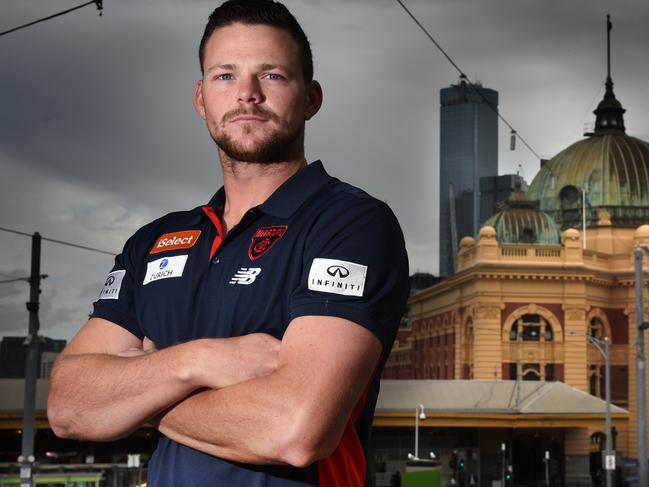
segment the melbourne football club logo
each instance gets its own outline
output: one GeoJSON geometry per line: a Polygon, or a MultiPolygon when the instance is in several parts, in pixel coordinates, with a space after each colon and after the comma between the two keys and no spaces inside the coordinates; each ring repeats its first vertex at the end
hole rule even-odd
{"type": "Polygon", "coordinates": [[[250,260],[255,260],[261,258],[286,232],[289,226],[283,225],[279,226],[271,226],[258,228],[252,238],[248,254],[250,260]]]}

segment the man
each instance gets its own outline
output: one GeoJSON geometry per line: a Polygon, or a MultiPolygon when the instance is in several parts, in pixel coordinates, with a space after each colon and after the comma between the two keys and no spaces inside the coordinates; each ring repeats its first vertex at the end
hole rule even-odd
{"type": "Polygon", "coordinates": [[[217,8],[210,17],[199,51],[203,77],[197,84],[193,103],[217,145],[225,184],[206,206],[167,215],[138,230],[127,242],[95,303],[93,315],[63,352],[52,374],[48,416],[57,436],[101,440],[123,437],[149,420],[164,434],[147,467],[150,486],[363,486],[368,440],[382,366],[389,353],[408,292],[407,259],[400,227],[387,205],[327,175],[320,162],[307,165],[304,154],[304,123],[318,112],[323,94],[313,75],[310,45],[299,24],[283,5],[269,0],[232,0],[217,8]]]}

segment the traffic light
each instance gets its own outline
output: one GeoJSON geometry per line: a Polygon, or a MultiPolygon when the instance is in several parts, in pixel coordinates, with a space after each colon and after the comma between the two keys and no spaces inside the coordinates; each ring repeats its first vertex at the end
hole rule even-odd
{"type": "Polygon", "coordinates": [[[454,473],[458,467],[458,462],[457,455],[454,451],[453,454],[451,456],[449,463],[449,467],[454,473]]]}
{"type": "Polygon", "coordinates": [[[459,470],[464,470],[465,468],[465,460],[462,458],[460,458],[458,466],[459,470]]]}
{"type": "Polygon", "coordinates": [[[505,473],[505,485],[508,486],[508,485],[512,485],[512,477],[513,467],[510,463],[506,468],[505,473]]]}

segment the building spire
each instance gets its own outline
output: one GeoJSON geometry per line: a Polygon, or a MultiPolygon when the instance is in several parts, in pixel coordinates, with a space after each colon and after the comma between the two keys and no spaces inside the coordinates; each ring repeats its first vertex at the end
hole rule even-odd
{"type": "Polygon", "coordinates": [[[626,111],[615,97],[613,90],[613,84],[611,74],[610,34],[612,28],[612,24],[610,20],[610,14],[607,14],[606,20],[607,30],[607,75],[605,85],[605,94],[603,99],[594,112],[596,116],[595,131],[595,135],[609,133],[624,133],[625,129],[623,115],[626,111]]]}

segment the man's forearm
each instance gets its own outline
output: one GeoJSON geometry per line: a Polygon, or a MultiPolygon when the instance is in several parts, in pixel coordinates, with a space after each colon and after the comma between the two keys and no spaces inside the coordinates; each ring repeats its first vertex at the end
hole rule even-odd
{"type": "Polygon", "coordinates": [[[224,459],[255,464],[288,464],[298,467],[304,467],[334,451],[338,444],[353,411],[370,381],[381,353],[381,343],[367,330],[347,320],[331,317],[307,316],[293,319],[283,338],[277,368],[273,373],[218,390],[201,392],[188,397],[161,416],[158,429],[174,441],[224,459]]]}
{"type": "Polygon", "coordinates": [[[150,418],[185,397],[197,387],[190,375],[190,366],[187,362],[188,350],[182,349],[189,344],[185,344],[155,352],[133,357],[123,357],[105,354],[83,354],[63,355],[56,363],[50,382],[50,393],[48,401],[48,415],[52,426],[57,436],[97,440],[106,440],[124,436],[150,418]]]}
{"type": "MultiPolygon", "coordinates": [[[[292,464],[299,467],[303,463],[309,464],[309,460],[302,461],[302,456],[311,458],[315,452],[308,452],[309,438],[300,437],[302,423],[300,416],[309,414],[294,393],[295,389],[279,370],[268,376],[247,381],[224,389],[199,392],[185,399],[161,416],[159,426],[160,432],[177,442],[212,455],[232,461],[255,464],[292,464]]],[[[319,431],[310,431],[315,437],[319,431]]]]}

